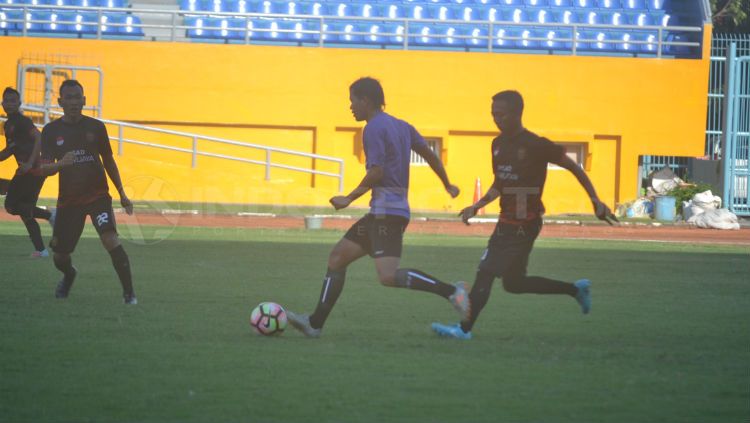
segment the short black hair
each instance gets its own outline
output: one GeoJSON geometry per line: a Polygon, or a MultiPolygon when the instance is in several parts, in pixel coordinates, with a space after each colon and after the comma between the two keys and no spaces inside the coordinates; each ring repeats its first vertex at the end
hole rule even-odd
{"type": "Polygon", "coordinates": [[[20,100],[20,93],[14,88],[10,87],[6,87],[3,92],[3,97],[4,97],[9,94],[15,94],[20,100]]]}
{"type": "Polygon", "coordinates": [[[506,90],[496,93],[492,98],[493,101],[505,101],[510,108],[511,112],[517,113],[519,116],[523,114],[524,104],[523,98],[519,92],[514,90],[506,90]]]}
{"type": "Polygon", "coordinates": [[[362,77],[350,85],[350,92],[359,98],[367,98],[376,106],[382,109],[385,105],[384,92],[380,82],[376,79],[369,77],[362,77]]]}
{"type": "Polygon", "coordinates": [[[68,87],[76,87],[74,86],[80,87],[82,92],[83,92],[83,86],[76,80],[72,79],[68,79],[68,80],[63,81],[61,85],[60,84],[59,93],[60,97],[62,97],[62,92],[63,88],[68,87]]]}

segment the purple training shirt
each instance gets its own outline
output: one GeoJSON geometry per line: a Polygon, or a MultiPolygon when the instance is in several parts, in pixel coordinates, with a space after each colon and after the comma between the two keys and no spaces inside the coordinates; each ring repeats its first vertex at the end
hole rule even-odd
{"type": "Polygon", "coordinates": [[[366,158],[366,166],[368,170],[374,166],[382,167],[384,172],[383,177],[379,183],[372,188],[372,197],[370,203],[370,213],[377,215],[395,215],[410,218],[410,210],[408,200],[410,157],[411,150],[419,146],[426,146],[426,142],[413,126],[384,112],[380,112],[371,119],[364,128],[363,141],[366,158]]]}

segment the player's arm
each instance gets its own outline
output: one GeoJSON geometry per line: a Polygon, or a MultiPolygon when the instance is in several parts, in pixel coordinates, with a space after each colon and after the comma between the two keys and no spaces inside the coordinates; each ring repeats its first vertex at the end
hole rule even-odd
{"type": "Polygon", "coordinates": [[[42,176],[48,176],[56,174],[64,168],[70,166],[74,165],[75,154],[71,151],[69,151],[59,160],[51,162],[43,162],[40,168],[40,172],[42,176]]]}
{"type": "Polygon", "coordinates": [[[377,185],[383,177],[384,172],[382,166],[371,166],[362,180],[357,187],[345,196],[334,196],[329,200],[336,210],[344,208],[350,205],[354,201],[372,189],[372,187],[377,185]]]}
{"type": "Polygon", "coordinates": [[[492,202],[500,196],[501,190],[501,184],[497,177],[493,185],[488,190],[483,197],[482,197],[475,203],[461,210],[461,212],[457,215],[460,216],[465,224],[469,224],[468,220],[476,215],[479,210],[492,202]]]}
{"type": "Polygon", "coordinates": [[[41,132],[32,124],[30,132],[34,140],[34,145],[31,154],[26,162],[20,164],[17,173],[24,174],[28,172],[33,166],[40,154],[41,150],[41,132]]]}
{"type": "Polygon", "coordinates": [[[102,155],[102,162],[106,172],[119,194],[121,204],[128,215],[133,214],[133,205],[131,201],[127,196],[123,187],[118,167],[112,155],[102,155]]]}
{"type": "Polygon", "coordinates": [[[13,149],[15,145],[12,141],[10,144],[9,142],[5,149],[1,150],[0,151],[0,161],[3,161],[9,158],[13,153],[13,149]]]}
{"type": "Polygon", "coordinates": [[[561,158],[556,161],[555,164],[570,171],[576,178],[581,185],[585,190],[589,196],[596,215],[598,219],[605,221],[611,225],[615,222],[619,222],[607,205],[600,200],[591,181],[582,168],[569,157],[567,155],[563,154],[561,158]]]}
{"type": "Polygon", "coordinates": [[[411,148],[425,160],[433,171],[440,179],[446,191],[450,194],[452,198],[456,198],[460,194],[460,189],[456,186],[451,184],[442,162],[435,152],[432,151],[426,143],[413,144],[415,145],[411,148]]]}

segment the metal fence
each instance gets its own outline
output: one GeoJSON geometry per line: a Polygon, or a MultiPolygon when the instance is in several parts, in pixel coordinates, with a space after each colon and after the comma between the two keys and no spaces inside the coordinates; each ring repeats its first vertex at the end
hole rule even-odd
{"type": "Polygon", "coordinates": [[[736,43],[737,57],[750,56],[750,34],[714,34],[712,41],[708,94],[708,101],[705,155],[712,159],[719,159],[721,155],[721,140],[723,133],[723,124],[725,113],[723,109],[726,66],[726,57],[730,43],[736,43]]]}
{"type": "MultiPolygon", "coordinates": [[[[717,160],[721,158],[721,141],[723,134],[723,126],[725,115],[723,108],[724,98],[726,56],[730,43],[736,43],[738,56],[750,56],[750,34],[714,34],[712,39],[708,91],[708,102],[705,137],[705,157],[712,160],[717,160]]],[[[687,177],[688,158],[675,156],[653,156],[647,155],[641,157],[641,177],[645,179],[653,172],[665,167],[669,168],[682,178],[687,177]]]]}

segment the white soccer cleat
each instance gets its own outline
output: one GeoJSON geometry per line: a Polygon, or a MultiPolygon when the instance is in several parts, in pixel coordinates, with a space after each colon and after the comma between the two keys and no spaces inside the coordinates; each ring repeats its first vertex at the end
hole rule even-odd
{"type": "Polygon", "coordinates": [[[51,215],[48,221],[53,230],[54,229],[56,218],[57,210],[58,209],[54,208],[50,211],[51,215]]]}
{"type": "Polygon", "coordinates": [[[310,326],[309,315],[303,314],[297,314],[289,310],[286,310],[287,318],[289,323],[297,330],[301,332],[306,336],[312,338],[316,338],[320,337],[322,331],[321,327],[317,329],[310,326]]]}
{"type": "Polygon", "coordinates": [[[49,257],[49,251],[46,249],[45,249],[41,251],[34,251],[32,254],[31,252],[30,258],[44,258],[49,257]]]}
{"type": "Polygon", "coordinates": [[[449,299],[451,303],[460,315],[462,321],[470,319],[470,301],[468,293],[466,289],[466,283],[462,281],[458,281],[454,285],[456,289],[453,295],[450,296],[449,299]]]}

